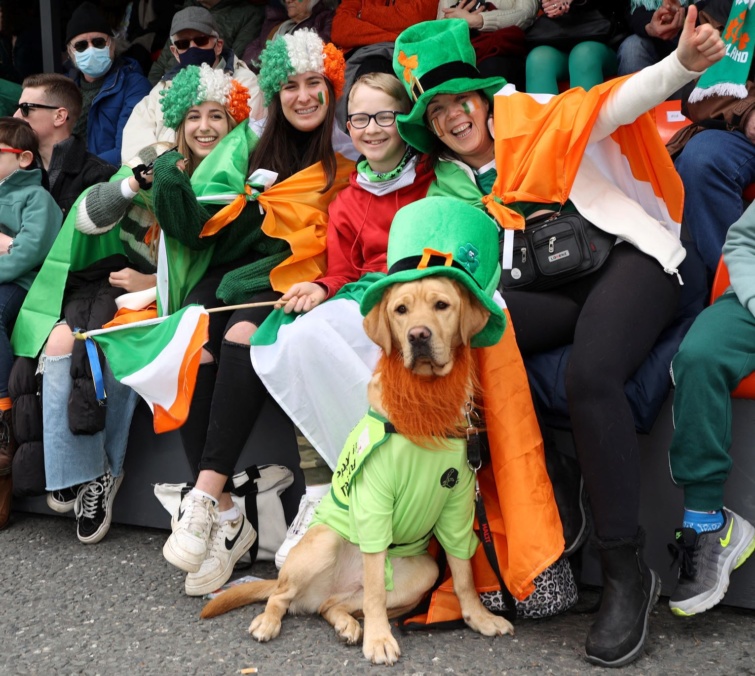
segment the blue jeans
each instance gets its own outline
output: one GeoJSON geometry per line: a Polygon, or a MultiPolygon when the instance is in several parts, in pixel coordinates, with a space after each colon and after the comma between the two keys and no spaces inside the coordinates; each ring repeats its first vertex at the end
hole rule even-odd
{"type": "Polygon", "coordinates": [[[675,166],[682,179],[685,189],[684,220],[693,241],[710,271],[716,270],[725,238],[730,226],[741,217],[744,211],[743,190],[755,180],[755,145],[739,132],[709,129],[701,132],[691,138],[675,161],[675,166]]]}
{"type": "Polygon", "coordinates": [[[0,397],[8,397],[8,385],[10,373],[14,362],[14,356],[9,338],[21,306],[28,292],[16,283],[2,283],[0,287],[0,397]]]}
{"type": "Polygon", "coordinates": [[[678,37],[670,41],[666,42],[663,50],[658,49],[657,43],[652,39],[634,34],[627,37],[619,46],[617,50],[618,66],[618,75],[622,76],[636,72],[661,60],[675,49],[678,43],[678,37]]]}
{"type": "Polygon", "coordinates": [[[109,470],[115,478],[121,474],[127,446],[130,424],[138,399],[137,393],[129,387],[117,382],[107,364],[103,370],[105,389],[107,396],[106,429],[91,435],[73,435],[68,427],[68,401],[73,387],[70,372],[71,354],[57,357],[45,357],[43,381],[43,434],[46,482],[48,491],[66,488],[90,481],[105,474],[109,470]]]}

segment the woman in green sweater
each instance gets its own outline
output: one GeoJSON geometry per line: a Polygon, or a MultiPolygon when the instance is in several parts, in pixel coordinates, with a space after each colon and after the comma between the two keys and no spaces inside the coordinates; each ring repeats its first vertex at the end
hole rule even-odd
{"type": "MultiPolygon", "coordinates": [[[[135,173],[125,167],[110,182],[95,185],[79,203],[74,216],[76,229],[85,235],[102,236],[99,254],[121,252],[119,256],[107,256],[86,268],[87,276],[69,275],[65,298],[65,321],[52,330],[46,345],[43,386],[43,427],[48,505],[57,512],[76,511],[78,540],[88,544],[100,542],[110,527],[113,501],[123,478],[123,467],[130,423],[138,398],[132,389],[116,381],[108,366],[102,368],[108,407],[92,404],[93,416],[81,410],[89,403],[82,388],[73,376],[77,371],[77,356],[71,330],[75,325],[94,329],[113,318],[116,297],[124,293],[149,292],[156,284],[158,233],[149,192],[153,177],[148,170],[135,173]],[[99,412],[104,420],[92,422],[99,412]]],[[[173,109],[181,111],[172,118],[177,131],[188,174],[192,172],[239,121],[248,119],[247,90],[220,71],[188,67],[177,76],[170,91],[174,101],[173,109]]],[[[134,163],[151,164],[166,147],[146,147],[134,163]]],[[[91,377],[86,378],[83,363],[80,370],[84,388],[90,389],[91,377]]]]}
{"type": "MultiPolygon", "coordinates": [[[[178,153],[164,155],[155,162],[154,208],[163,232],[202,260],[207,271],[180,302],[215,307],[228,304],[276,300],[293,282],[314,280],[325,268],[317,263],[324,249],[327,204],[346,183],[351,164],[338,159],[331,144],[336,99],[343,85],[344,60],[339,50],[323,43],[314,31],[302,30],[270,42],[261,55],[260,84],[269,113],[258,139],[245,125],[225,138],[222,152],[198,170],[190,184],[178,153]],[[240,194],[239,209],[232,204],[218,211],[197,200],[192,184],[213,171],[216,184],[232,170],[247,179],[249,197],[240,194]],[[310,245],[302,248],[301,239],[311,237],[310,245]]],[[[226,583],[236,562],[253,544],[257,534],[230,498],[231,480],[239,456],[268,394],[250,364],[250,338],[273,307],[260,307],[211,314],[208,343],[204,347],[188,419],[181,429],[185,451],[198,480],[184,499],[163,552],[167,561],[188,573],[184,589],[188,595],[205,595],[226,583]]]]}

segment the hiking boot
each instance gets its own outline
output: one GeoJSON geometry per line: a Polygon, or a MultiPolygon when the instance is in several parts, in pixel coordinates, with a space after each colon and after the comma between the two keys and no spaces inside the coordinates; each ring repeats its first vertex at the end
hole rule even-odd
{"type": "Polygon", "coordinates": [[[4,476],[11,473],[12,461],[18,446],[14,435],[12,421],[12,409],[0,411],[0,476],[4,476]]]}
{"type": "Polygon", "coordinates": [[[12,409],[0,412],[0,530],[6,526],[10,517],[12,497],[12,485],[11,470],[13,458],[17,449],[17,444],[13,433],[12,420],[12,409]]]}
{"type": "Polygon", "coordinates": [[[755,527],[731,510],[723,508],[724,523],[718,530],[699,533],[690,527],[675,530],[675,542],[669,545],[669,551],[675,559],[680,560],[678,583],[668,602],[671,610],[677,616],[689,616],[706,611],[720,602],[728,589],[731,572],[743,564],[755,549],[755,527]]]}
{"type": "Polygon", "coordinates": [[[603,593],[597,617],[588,634],[586,645],[586,658],[589,662],[606,667],[618,667],[630,663],[640,655],[646,638],[650,612],[657,601],[660,593],[660,580],[656,573],[647,566],[642,557],[642,547],[644,543],[644,533],[640,530],[635,538],[614,540],[598,540],[597,544],[601,560],[603,577],[603,593]]]}
{"type": "Polygon", "coordinates": [[[171,523],[173,531],[163,547],[163,555],[168,562],[182,570],[191,573],[198,572],[207,555],[208,547],[213,525],[218,519],[217,507],[212,499],[189,492],[183,499],[179,508],[177,516],[171,523]]]}
{"type": "Polygon", "coordinates": [[[4,475],[0,475],[0,529],[3,529],[8,523],[10,516],[12,497],[12,478],[10,472],[4,475]]]}
{"type": "Polygon", "coordinates": [[[257,534],[243,514],[233,521],[215,522],[212,527],[209,549],[206,557],[198,571],[187,575],[185,583],[185,593],[190,596],[202,596],[218,589],[224,585],[232,575],[235,564],[249,549],[256,540],[257,534]]]}
{"type": "Polygon", "coordinates": [[[82,486],[79,491],[75,500],[74,508],[77,524],[77,537],[83,544],[93,544],[102,540],[109,530],[112,518],[112,508],[114,499],[123,479],[123,472],[117,479],[108,472],[102,476],[82,486]]]}
{"type": "Polygon", "coordinates": [[[81,484],[66,488],[52,491],[47,493],[46,502],[48,507],[52,510],[59,513],[67,513],[74,509],[75,503],[78,493],[86,484],[82,485],[81,484]]]}
{"type": "Polygon", "coordinates": [[[288,529],[286,534],[286,538],[276,553],[275,558],[275,564],[278,569],[282,568],[288,554],[291,550],[303,537],[314,515],[316,507],[320,502],[323,497],[314,497],[305,493],[301,498],[298,512],[288,529]]]}

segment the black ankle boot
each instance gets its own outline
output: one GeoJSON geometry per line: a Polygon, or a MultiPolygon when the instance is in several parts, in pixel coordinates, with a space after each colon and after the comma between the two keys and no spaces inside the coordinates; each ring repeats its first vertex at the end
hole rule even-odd
{"type": "Polygon", "coordinates": [[[618,667],[630,663],[640,655],[646,638],[649,614],[660,594],[660,578],[645,563],[642,557],[642,549],[644,542],[644,532],[640,530],[635,538],[616,540],[598,540],[597,547],[601,558],[603,578],[603,591],[601,604],[596,620],[589,631],[586,643],[586,656],[588,661],[606,667],[618,667]]]}

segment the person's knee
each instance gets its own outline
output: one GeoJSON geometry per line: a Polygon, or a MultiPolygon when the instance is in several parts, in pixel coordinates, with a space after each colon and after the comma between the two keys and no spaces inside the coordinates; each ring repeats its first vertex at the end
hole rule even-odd
{"type": "Polygon", "coordinates": [[[585,360],[575,359],[573,351],[565,375],[565,386],[567,398],[571,403],[578,400],[587,401],[609,401],[615,393],[623,390],[624,384],[621,379],[611,374],[610,369],[598,368],[593,360],[589,359],[585,360]]]}
{"type": "Polygon", "coordinates": [[[47,341],[45,349],[45,355],[53,357],[58,356],[65,356],[70,354],[73,350],[74,340],[71,329],[64,323],[53,328],[47,341]]]}
{"type": "Polygon", "coordinates": [[[622,42],[617,51],[618,69],[618,75],[627,75],[638,71],[657,62],[657,54],[650,40],[637,35],[630,35],[622,42]]]}
{"type": "Polygon", "coordinates": [[[226,333],[224,337],[229,342],[248,346],[252,336],[255,332],[257,328],[253,323],[246,321],[234,324],[226,333]]]}

